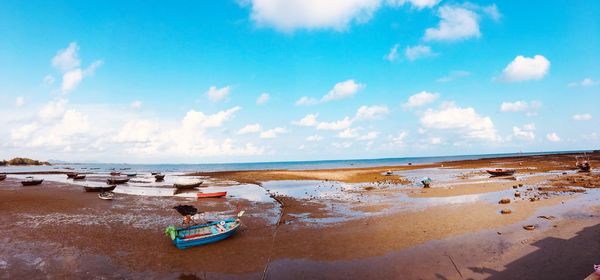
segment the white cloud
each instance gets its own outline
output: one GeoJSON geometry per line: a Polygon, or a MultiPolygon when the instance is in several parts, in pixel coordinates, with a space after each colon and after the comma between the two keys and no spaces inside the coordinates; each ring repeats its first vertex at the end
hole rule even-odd
{"type": "Polygon", "coordinates": [[[92,76],[94,75],[96,70],[104,64],[105,63],[101,60],[96,60],[89,66],[84,70],[83,71],[83,76],[92,76]]]}
{"type": "Polygon", "coordinates": [[[38,114],[41,120],[45,122],[46,121],[57,118],[63,115],[63,114],[66,110],[66,105],[68,101],[67,99],[58,99],[49,102],[42,107],[38,114]]]}
{"type": "Polygon", "coordinates": [[[260,134],[260,138],[267,139],[271,139],[275,138],[280,134],[285,133],[288,131],[284,128],[280,127],[278,127],[268,130],[265,131],[260,134]]]}
{"type": "Polygon", "coordinates": [[[516,82],[530,80],[539,80],[543,78],[548,72],[550,67],[550,61],[541,55],[536,55],[532,58],[526,57],[519,55],[512,62],[506,66],[500,79],[501,81],[510,82],[516,82]]]}
{"type": "Polygon", "coordinates": [[[438,145],[443,143],[443,139],[439,137],[432,137],[429,139],[429,143],[433,145],[438,145]]]}
{"type": "Polygon", "coordinates": [[[516,126],[513,126],[513,135],[518,138],[528,140],[534,140],[535,138],[535,134],[534,132],[535,128],[535,124],[527,124],[520,128],[516,126]]]}
{"type": "Polygon", "coordinates": [[[429,109],[421,115],[420,122],[423,127],[430,129],[438,129],[455,131],[461,133],[464,138],[471,139],[479,139],[483,140],[496,141],[500,139],[492,121],[489,117],[482,117],[471,107],[465,108],[457,107],[453,105],[447,105],[437,110],[429,109]]]}
{"type": "Polygon", "coordinates": [[[257,98],[256,103],[258,105],[262,105],[266,103],[270,99],[270,95],[267,93],[263,93],[257,98]]]}
{"type": "Polygon", "coordinates": [[[44,77],[43,82],[44,84],[49,86],[54,84],[55,80],[54,76],[53,76],[49,74],[44,77]]]}
{"type": "Polygon", "coordinates": [[[405,50],[405,55],[408,60],[413,61],[422,58],[429,57],[435,55],[429,46],[421,45],[417,45],[412,47],[411,46],[407,46],[405,50]]]}
{"type": "Polygon", "coordinates": [[[360,90],[366,86],[364,84],[356,83],[354,80],[350,79],[345,81],[341,82],[335,84],[332,90],[329,91],[326,95],[322,97],[321,102],[326,102],[336,100],[344,99],[352,97],[360,90]]]}
{"type": "Polygon", "coordinates": [[[315,142],[321,141],[324,138],[319,135],[311,135],[306,138],[306,141],[315,142]]]}
{"type": "Polygon", "coordinates": [[[338,133],[338,137],[341,138],[354,138],[358,137],[358,129],[348,128],[338,133]]]}
{"type": "Polygon", "coordinates": [[[231,87],[230,86],[226,86],[221,88],[217,88],[216,86],[211,86],[205,93],[208,97],[210,101],[215,102],[217,102],[223,100],[229,95],[231,87]]]}
{"type": "Polygon", "coordinates": [[[297,121],[295,121],[291,122],[295,125],[300,126],[310,127],[311,126],[316,126],[317,124],[317,120],[318,114],[307,114],[307,115],[303,117],[303,118],[297,121]]]}
{"type": "Polygon", "coordinates": [[[502,17],[502,15],[498,9],[496,5],[497,4],[493,4],[485,7],[483,7],[483,12],[489,16],[495,21],[499,21],[502,17]]]}
{"type": "Polygon", "coordinates": [[[503,112],[517,112],[526,111],[530,108],[529,107],[528,103],[524,101],[518,101],[514,102],[503,102],[500,107],[500,111],[503,112]]]}
{"type": "Polygon", "coordinates": [[[317,99],[305,96],[304,96],[295,102],[295,105],[299,106],[306,105],[313,105],[318,104],[319,101],[317,99]]]}
{"type": "Polygon", "coordinates": [[[444,83],[448,82],[461,78],[470,76],[471,73],[467,71],[459,70],[457,71],[452,71],[447,75],[436,79],[436,82],[444,83]]]}
{"type": "Polygon", "coordinates": [[[64,72],[74,69],[79,67],[81,62],[78,55],[79,47],[76,42],[71,42],[67,48],[59,50],[52,60],[52,65],[56,68],[64,72]]]}
{"type": "Polygon", "coordinates": [[[387,3],[392,6],[401,6],[405,4],[409,4],[414,8],[418,9],[431,8],[438,4],[441,0],[387,0],[387,3]]]}
{"type": "Polygon", "coordinates": [[[441,19],[437,28],[428,28],[425,32],[424,41],[451,41],[465,39],[473,37],[480,37],[481,34],[479,28],[479,16],[474,12],[468,9],[461,7],[444,5],[438,9],[438,15],[441,19]]]}
{"type": "Polygon", "coordinates": [[[317,129],[322,130],[342,130],[350,127],[352,123],[352,121],[349,117],[345,117],[344,119],[338,121],[328,122],[321,122],[317,125],[317,129]]]}
{"type": "Polygon", "coordinates": [[[393,62],[397,60],[398,58],[398,52],[399,44],[395,44],[390,50],[387,55],[384,56],[384,59],[389,60],[387,61],[393,62]]]}
{"type": "Polygon", "coordinates": [[[577,114],[573,115],[572,119],[578,121],[585,121],[590,120],[592,119],[592,115],[588,113],[584,113],[586,114],[577,114]]]}
{"type": "Polygon", "coordinates": [[[83,72],[81,69],[77,68],[78,69],[71,70],[64,73],[62,79],[62,84],[61,88],[64,93],[69,92],[75,89],[81,82],[83,78],[83,72]]]}
{"type": "Polygon", "coordinates": [[[113,139],[115,141],[121,143],[150,143],[153,139],[155,135],[160,129],[159,125],[155,121],[141,120],[131,120],[127,122],[113,139]]]}
{"type": "Polygon", "coordinates": [[[553,142],[557,142],[561,141],[561,138],[554,132],[550,133],[546,135],[547,140],[553,142]]]}
{"type": "Polygon", "coordinates": [[[240,129],[237,133],[237,134],[241,135],[245,134],[256,133],[260,132],[262,129],[260,124],[258,123],[254,123],[256,124],[249,124],[240,129]]]}
{"type": "Polygon", "coordinates": [[[25,101],[24,97],[20,96],[15,99],[15,105],[16,107],[20,107],[24,105],[25,103],[25,101]]]}
{"type": "Polygon", "coordinates": [[[405,131],[403,131],[394,136],[391,135],[389,136],[390,144],[393,147],[401,147],[405,146],[405,144],[404,140],[408,135],[409,134],[405,131]]]}
{"type": "Polygon", "coordinates": [[[242,107],[237,106],[224,111],[223,111],[210,115],[206,115],[202,112],[200,112],[193,110],[188,111],[182,121],[182,126],[187,129],[191,130],[196,129],[208,128],[219,127],[226,121],[230,120],[242,107]]]}
{"type": "Polygon", "coordinates": [[[362,23],[368,21],[379,6],[381,0],[331,0],[327,1],[315,0],[248,0],[239,2],[243,5],[251,5],[251,19],[259,26],[268,26],[284,32],[292,32],[297,29],[324,29],[345,30],[351,22],[362,23]]]}
{"type": "Polygon", "coordinates": [[[339,149],[346,149],[351,147],[352,146],[352,142],[334,142],[333,141],[332,146],[339,149]]]}
{"type": "Polygon", "coordinates": [[[371,131],[366,134],[362,135],[359,138],[358,136],[358,140],[363,141],[368,141],[376,139],[379,134],[377,131],[371,131]]]}
{"type": "Polygon", "coordinates": [[[409,109],[418,107],[431,103],[435,101],[439,98],[439,94],[437,93],[431,93],[426,91],[422,91],[409,97],[406,103],[402,104],[405,109],[409,109]]]}
{"type": "Polygon", "coordinates": [[[588,77],[586,78],[579,82],[573,82],[568,84],[569,87],[576,87],[580,86],[583,87],[587,87],[594,86],[600,84],[600,81],[596,81],[588,77]]]}
{"type": "Polygon", "coordinates": [[[387,106],[383,105],[375,105],[373,106],[362,106],[358,109],[356,114],[354,118],[356,120],[372,120],[381,119],[381,118],[389,113],[389,110],[387,106]]]}
{"type": "Polygon", "coordinates": [[[133,109],[140,109],[143,105],[142,101],[138,100],[134,101],[130,104],[131,105],[129,106],[133,109]]]}
{"type": "Polygon", "coordinates": [[[15,142],[21,142],[30,138],[33,134],[35,132],[39,129],[39,127],[37,123],[30,123],[11,130],[11,140],[15,142]]]}

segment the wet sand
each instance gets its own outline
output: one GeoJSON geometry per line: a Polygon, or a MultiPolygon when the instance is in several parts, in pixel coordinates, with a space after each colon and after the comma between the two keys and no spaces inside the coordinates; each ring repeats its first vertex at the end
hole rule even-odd
{"type": "MultiPolygon", "coordinates": [[[[48,181],[39,186],[22,187],[14,177],[0,182],[0,278],[72,278],[258,279],[394,279],[583,279],[591,273],[594,262],[600,262],[600,203],[600,189],[596,190],[597,174],[574,173],[573,157],[568,155],[552,155],[543,157],[492,159],[410,166],[311,171],[243,171],[194,174],[208,176],[217,183],[221,180],[242,183],[258,183],[278,200],[252,200],[244,197],[198,200],[186,197],[156,197],[118,194],[113,201],[100,201],[95,193],[85,193],[80,186],[48,181]],[[241,209],[246,210],[242,230],[230,239],[215,244],[183,250],[176,249],[162,232],[167,225],[180,223],[180,216],[170,208],[178,204],[191,204],[203,212],[233,215],[241,209]],[[499,166],[519,168],[516,180],[486,177],[482,170],[499,166]],[[435,180],[432,189],[422,189],[415,180],[424,171],[450,172],[435,180]],[[303,181],[284,180],[305,180],[316,189],[313,193],[300,189],[292,193],[288,188],[303,181]],[[521,228],[527,224],[535,224],[536,230],[528,231],[521,228]],[[498,199],[510,197],[510,204],[498,204],[498,199]],[[511,209],[511,215],[499,214],[505,208],[511,209]],[[383,176],[388,169],[395,172],[393,176],[383,176]],[[347,183],[335,185],[330,180],[347,183]]],[[[595,156],[591,165],[599,166],[595,156]]]]}

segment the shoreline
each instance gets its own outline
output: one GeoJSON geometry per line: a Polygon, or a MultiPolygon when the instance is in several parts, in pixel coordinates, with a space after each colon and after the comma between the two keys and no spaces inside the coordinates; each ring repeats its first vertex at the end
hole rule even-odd
{"type": "MultiPolygon", "coordinates": [[[[600,197],[599,175],[573,172],[573,159],[566,155],[549,155],[540,157],[487,159],[424,165],[403,166],[394,171],[398,182],[378,173],[389,167],[321,170],[254,171],[211,173],[207,184],[222,184],[221,188],[236,194],[225,199],[196,200],[190,197],[172,196],[162,197],[118,194],[111,202],[98,200],[96,194],[83,192],[80,183],[65,183],[50,181],[38,186],[22,187],[14,176],[0,182],[0,234],[0,270],[13,278],[23,278],[39,272],[56,277],[72,275],[77,278],[87,278],[91,273],[107,278],[159,278],[176,279],[182,275],[221,279],[261,279],[266,266],[266,274],[270,279],[321,278],[393,278],[403,274],[407,278],[437,279],[437,275],[452,279],[459,278],[457,267],[463,276],[477,279],[488,277],[501,279],[508,274],[512,278],[561,267],[563,275],[582,278],[590,274],[594,253],[575,256],[559,242],[555,245],[563,249],[536,255],[536,242],[558,238],[578,240],[579,248],[585,245],[600,249],[600,242],[589,231],[599,233],[600,216],[593,214],[600,210],[597,201],[600,197]],[[242,209],[246,210],[241,231],[231,238],[214,244],[183,250],[177,250],[163,234],[164,226],[180,223],[180,217],[171,207],[178,204],[191,204],[204,212],[231,215],[242,209]],[[492,166],[518,166],[517,178],[490,178],[481,171],[492,166]],[[435,177],[431,189],[422,189],[414,181],[424,173],[435,177]],[[564,268],[561,253],[578,260],[564,268]],[[528,258],[546,262],[532,269],[528,258]],[[526,224],[535,224],[537,229],[528,232],[521,227],[526,224]],[[511,203],[504,205],[497,202],[504,197],[510,197],[511,203]],[[253,178],[261,187],[242,183],[253,178]],[[512,209],[512,215],[499,214],[505,208],[512,209]],[[233,190],[249,192],[249,196],[237,195],[233,190]],[[241,179],[235,184],[224,184],[232,179],[241,179]],[[269,195],[278,197],[283,204],[271,199],[269,195]],[[253,195],[266,198],[250,200],[253,195]],[[537,216],[556,217],[549,220],[537,216]],[[518,190],[520,197],[513,196],[518,190]]],[[[591,163],[597,167],[599,154],[595,154],[591,163]]]]}

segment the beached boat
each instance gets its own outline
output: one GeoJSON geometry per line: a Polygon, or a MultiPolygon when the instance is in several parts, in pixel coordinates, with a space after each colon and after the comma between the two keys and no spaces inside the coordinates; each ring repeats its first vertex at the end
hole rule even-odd
{"type": "Polygon", "coordinates": [[[6,179],[7,177],[7,175],[5,174],[0,174],[0,181],[2,181],[6,179]]]}
{"type": "Polygon", "coordinates": [[[79,175],[77,172],[69,172],[67,173],[66,174],[66,175],[68,179],[72,179],[79,175]]]}
{"type": "Polygon", "coordinates": [[[223,197],[227,195],[227,192],[220,192],[206,193],[200,192],[198,193],[197,194],[197,198],[216,198],[223,197]]]}
{"type": "Polygon", "coordinates": [[[185,228],[175,228],[174,226],[170,226],[165,229],[165,234],[170,237],[173,243],[177,248],[181,249],[213,243],[226,239],[234,235],[241,225],[240,217],[243,215],[244,211],[241,211],[237,217],[233,217],[218,221],[210,222],[185,228]]]}
{"type": "Polygon", "coordinates": [[[137,173],[130,173],[125,175],[127,175],[127,177],[136,177],[137,175],[137,173]]]}
{"type": "Polygon", "coordinates": [[[90,186],[84,186],[84,190],[87,192],[105,192],[114,190],[116,187],[116,185],[112,185],[112,186],[103,187],[99,187],[95,186],[96,187],[90,186]]]}
{"type": "Polygon", "coordinates": [[[513,175],[516,171],[515,169],[508,169],[502,168],[498,168],[496,169],[486,170],[490,175],[495,176],[509,176],[513,175]]]}
{"type": "Polygon", "coordinates": [[[165,176],[164,174],[156,174],[158,175],[154,175],[154,176],[156,180],[156,181],[160,181],[164,180],[165,176]]]}
{"type": "Polygon", "coordinates": [[[390,170],[389,170],[385,172],[385,176],[389,176],[393,175],[393,172],[390,170]]]}
{"type": "Polygon", "coordinates": [[[43,179],[35,179],[32,177],[27,177],[27,179],[20,182],[24,186],[32,186],[41,184],[43,181],[43,179]]]}
{"type": "Polygon", "coordinates": [[[128,182],[129,180],[129,178],[122,178],[117,177],[113,178],[108,178],[107,180],[107,184],[112,185],[123,184],[128,182]]]}
{"type": "Polygon", "coordinates": [[[153,176],[158,175],[161,173],[159,172],[151,172],[152,177],[153,176]]]}
{"type": "Polygon", "coordinates": [[[585,153],[584,156],[576,156],[576,166],[579,170],[581,172],[590,172],[591,170],[591,165],[589,159],[589,158],[585,153]]]}
{"type": "Polygon", "coordinates": [[[76,176],[72,178],[75,180],[82,180],[86,178],[86,175],[84,174],[79,174],[76,176]]]}
{"type": "Polygon", "coordinates": [[[98,194],[98,196],[100,199],[107,200],[112,200],[114,196],[114,193],[112,192],[102,192],[98,194]]]}
{"type": "Polygon", "coordinates": [[[203,182],[204,181],[192,181],[194,182],[176,183],[173,186],[178,189],[192,189],[200,186],[203,182]]]}
{"type": "Polygon", "coordinates": [[[116,172],[114,171],[109,173],[111,174],[109,175],[114,176],[120,176],[121,174],[121,172],[116,172]]]}

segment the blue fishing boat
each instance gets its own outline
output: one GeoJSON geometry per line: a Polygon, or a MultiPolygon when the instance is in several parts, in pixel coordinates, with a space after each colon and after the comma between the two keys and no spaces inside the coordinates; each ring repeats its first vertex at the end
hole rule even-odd
{"type": "Polygon", "coordinates": [[[243,210],[237,217],[228,218],[220,221],[208,222],[203,224],[182,228],[175,228],[174,226],[170,226],[165,229],[165,233],[170,237],[173,243],[177,248],[181,249],[213,243],[226,239],[234,235],[239,228],[241,224],[240,218],[243,214],[243,210]]]}

